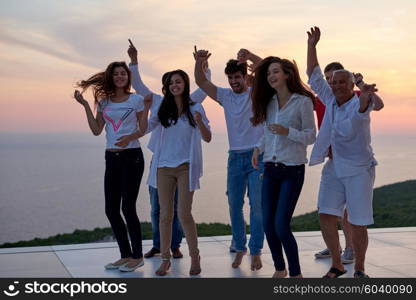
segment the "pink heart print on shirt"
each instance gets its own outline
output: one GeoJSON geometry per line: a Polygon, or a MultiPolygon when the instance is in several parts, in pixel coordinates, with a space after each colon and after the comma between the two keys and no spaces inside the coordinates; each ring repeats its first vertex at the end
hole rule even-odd
{"type": "Polygon", "coordinates": [[[107,112],[113,111],[107,107],[103,110],[103,117],[112,124],[114,131],[116,133],[121,126],[124,120],[134,111],[132,108],[128,108],[121,118],[119,119],[117,123],[107,114],[107,112]]]}

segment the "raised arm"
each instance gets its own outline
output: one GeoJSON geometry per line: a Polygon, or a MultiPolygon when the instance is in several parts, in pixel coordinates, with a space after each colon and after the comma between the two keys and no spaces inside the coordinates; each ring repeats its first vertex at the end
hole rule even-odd
{"type": "Polygon", "coordinates": [[[365,84],[362,90],[359,98],[359,102],[355,103],[356,107],[350,117],[344,119],[339,122],[334,122],[333,130],[338,134],[348,139],[354,136],[365,126],[370,124],[370,114],[372,110],[371,102],[371,98],[377,90],[376,85],[374,84],[365,84]]]}
{"type": "Polygon", "coordinates": [[[209,80],[207,78],[204,73],[203,68],[204,62],[205,64],[211,54],[207,51],[203,50],[197,50],[196,45],[194,49],[195,50],[193,54],[195,59],[195,72],[194,70],[196,84],[211,98],[219,103],[217,99],[217,86],[216,86],[209,80]]]}
{"type": "MultiPolygon", "coordinates": [[[[384,108],[384,103],[382,99],[375,93],[372,93],[370,97],[371,97],[373,105],[373,110],[375,111],[379,111],[384,108]]],[[[354,77],[356,86],[362,91],[366,85],[364,81],[363,82],[363,77],[361,73],[354,73],[354,77]]]]}
{"type": "Polygon", "coordinates": [[[316,45],[320,39],[320,31],[318,27],[313,27],[315,28],[311,28],[310,32],[307,32],[308,36],[307,64],[307,74],[309,78],[308,83],[311,87],[314,92],[318,95],[320,99],[326,106],[331,104],[334,99],[333,93],[331,88],[327,82],[324,78],[321,70],[319,66],[318,61],[316,49],[316,45]]]}
{"type": "Polygon", "coordinates": [[[307,74],[309,78],[311,76],[314,69],[318,64],[319,66],[317,55],[316,46],[320,39],[320,34],[321,36],[320,29],[316,26],[312,28],[307,32],[308,36],[307,60],[307,74]]]}
{"type": "Polygon", "coordinates": [[[85,100],[81,93],[77,90],[75,90],[74,93],[74,97],[78,103],[79,103],[84,107],[86,114],[89,127],[92,133],[96,136],[100,135],[103,130],[105,123],[104,118],[103,120],[102,112],[97,112],[95,118],[89,104],[87,100],[85,100]]]}
{"type": "Polygon", "coordinates": [[[254,76],[253,74],[258,66],[262,60],[262,58],[257,55],[253,53],[247,49],[241,48],[237,54],[237,59],[239,62],[238,64],[246,63],[250,60],[251,64],[247,64],[248,69],[250,72],[250,74],[248,74],[248,86],[252,88],[254,80],[254,76]]]}
{"type": "Polygon", "coordinates": [[[250,70],[251,68],[254,72],[255,69],[262,60],[262,58],[257,55],[253,53],[247,49],[241,48],[237,54],[237,59],[239,62],[239,64],[244,63],[248,61],[252,61],[252,65],[250,65],[250,70]]]}
{"type": "Polygon", "coordinates": [[[360,98],[359,96],[360,102],[359,113],[364,113],[368,111],[369,111],[369,107],[372,100],[372,98],[377,90],[376,85],[374,84],[365,84],[362,86],[360,98]]]}
{"type": "Polygon", "coordinates": [[[129,39],[130,44],[127,52],[130,58],[130,62],[129,67],[132,76],[131,81],[132,85],[136,92],[138,94],[144,97],[145,96],[149,94],[153,94],[153,93],[143,82],[140,75],[138,68],[138,52],[136,48],[133,44],[129,39]]]}
{"type": "MultiPolygon", "coordinates": [[[[158,115],[158,109],[153,109],[153,111],[151,111],[150,116],[148,120],[148,124],[146,134],[153,131],[156,128],[160,125],[160,121],[158,115]]],[[[153,103],[154,101],[154,96],[153,98],[153,103]]]]}
{"type": "MultiPolygon", "coordinates": [[[[197,88],[194,92],[192,92],[190,96],[191,100],[197,103],[202,103],[205,99],[207,96],[207,95],[201,88],[197,88]]],[[[211,81],[211,71],[208,66],[208,61],[205,61],[204,65],[203,63],[203,69],[207,80],[211,81]]]]}

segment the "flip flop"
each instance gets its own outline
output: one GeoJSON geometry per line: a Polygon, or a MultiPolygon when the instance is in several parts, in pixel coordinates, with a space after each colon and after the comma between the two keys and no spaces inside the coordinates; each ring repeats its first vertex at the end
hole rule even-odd
{"type": "Polygon", "coordinates": [[[356,271],[354,274],[354,278],[370,278],[367,274],[362,271],[356,271]]]}
{"type": "Polygon", "coordinates": [[[321,278],[337,278],[345,274],[346,272],[347,274],[347,270],[344,270],[342,271],[334,267],[332,267],[328,272],[328,273],[321,278]],[[331,277],[327,274],[332,273],[335,274],[335,277],[331,277]]]}

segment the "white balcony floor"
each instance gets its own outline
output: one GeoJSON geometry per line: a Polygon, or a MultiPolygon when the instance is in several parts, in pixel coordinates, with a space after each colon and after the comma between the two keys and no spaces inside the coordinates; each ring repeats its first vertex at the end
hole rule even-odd
{"type": "MultiPolygon", "coordinates": [[[[145,265],[130,273],[123,273],[116,270],[105,270],[103,266],[107,263],[119,259],[119,252],[116,243],[93,243],[72,245],[0,249],[0,277],[14,278],[19,277],[71,277],[75,278],[96,277],[116,278],[121,277],[156,277],[155,270],[159,267],[161,259],[157,256],[145,260],[145,265]]],[[[408,227],[404,228],[369,229],[369,246],[366,258],[366,272],[371,277],[416,277],[416,227],[408,227]]],[[[250,271],[250,256],[246,254],[241,265],[238,269],[232,269],[231,264],[235,254],[229,252],[231,236],[199,237],[199,247],[201,255],[201,261],[202,273],[195,277],[210,278],[251,277],[262,277],[269,278],[274,272],[273,263],[266,240],[262,256],[263,268],[257,271],[250,271]]],[[[313,254],[325,247],[320,232],[296,232],[295,236],[299,245],[301,267],[304,277],[321,277],[329,270],[331,259],[315,259],[313,254]]],[[[189,273],[190,260],[185,239],[183,239],[181,250],[185,257],[181,259],[172,259],[172,268],[166,277],[187,278],[189,273]]],[[[345,265],[348,273],[342,277],[353,277],[353,264],[345,265]]],[[[152,240],[145,240],[143,244],[144,253],[152,247],[152,240]]],[[[340,231],[341,243],[343,245],[343,237],[340,231]]]]}

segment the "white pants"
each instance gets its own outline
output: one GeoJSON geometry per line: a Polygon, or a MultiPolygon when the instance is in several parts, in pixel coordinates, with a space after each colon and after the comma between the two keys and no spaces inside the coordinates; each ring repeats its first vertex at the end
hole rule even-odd
{"type": "Polygon", "coordinates": [[[329,160],[325,165],[322,171],[318,201],[318,212],[321,213],[343,217],[345,207],[347,210],[349,223],[362,226],[374,224],[372,203],[373,197],[373,189],[375,178],[375,166],[368,167],[368,169],[363,169],[363,172],[353,176],[340,178],[336,176],[333,161],[329,160]]]}

